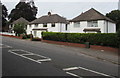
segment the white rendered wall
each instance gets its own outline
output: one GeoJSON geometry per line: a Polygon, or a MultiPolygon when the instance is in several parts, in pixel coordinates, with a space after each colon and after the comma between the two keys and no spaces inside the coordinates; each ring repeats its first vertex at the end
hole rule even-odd
{"type": "MultiPolygon", "coordinates": [[[[48,32],[69,32],[65,30],[65,28],[66,24],[62,23],[55,23],[55,28],[54,26],[53,28],[51,23],[47,23],[47,27],[43,27],[43,24],[38,24],[38,26],[35,26],[35,24],[32,24],[30,28],[30,25],[27,25],[27,31],[26,29],[27,34],[31,34],[31,30],[33,35],[35,38],[34,34],[34,31],[31,29],[38,29],[43,28],[47,28],[48,32]]],[[[41,38],[41,32],[44,30],[35,30],[37,31],[36,34],[37,37],[41,38]]]]}
{"type": "Polygon", "coordinates": [[[111,22],[108,22],[108,33],[116,33],[116,24],[111,22]]]}
{"type": "MultiPolygon", "coordinates": [[[[104,20],[98,20],[98,27],[88,27],[87,23],[88,25],[87,21],[81,21],[80,23],[80,27],[74,27],[74,22],[70,22],[69,31],[71,33],[85,33],[83,30],[87,28],[88,29],[100,29],[101,33],[115,33],[116,31],[116,27],[114,23],[108,22],[104,20]],[[108,27],[107,28],[107,26],[108,26],[108,27]]],[[[94,33],[92,32],[86,32],[89,33],[94,33]]]]}
{"type": "Polygon", "coordinates": [[[105,25],[106,25],[104,20],[98,20],[98,28],[100,28],[101,33],[106,33],[106,30],[105,25]]]}
{"type": "Polygon", "coordinates": [[[84,28],[87,28],[87,21],[81,21],[80,23],[80,27],[74,27],[74,22],[70,22],[70,24],[69,29],[70,33],[84,33],[83,29],[84,31],[84,28]]]}

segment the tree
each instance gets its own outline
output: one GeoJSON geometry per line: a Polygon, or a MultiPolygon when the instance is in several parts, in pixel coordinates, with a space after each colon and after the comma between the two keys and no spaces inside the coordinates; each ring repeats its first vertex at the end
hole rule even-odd
{"type": "Polygon", "coordinates": [[[25,28],[25,24],[15,24],[13,29],[16,35],[16,36],[20,36],[20,34],[26,34],[26,32],[24,26],[25,28]]]}
{"type": "Polygon", "coordinates": [[[6,19],[8,15],[7,9],[6,6],[2,5],[2,31],[6,31],[4,29],[7,25],[7,19],[6,19]]]}
{"type": "Polygon", "coordinates": [[[16,5],[15,9],[13,9],[8,17],[10,22],[11,23],[16,20],[20,18],[21,17],[22,17],[29,21],[32,21],[36,19],[37,9],[37,7],[33,6],[32,8],[31,5],[29,3],[21,2],[20,2],[16,5]]]}
{"type": "Polygon", "coordinates": [[[111,11],[111,12],[106,14],[106,16],[116,22],[116,30],[118,31],[120,28],[120,10],[115,10],[111,11]]]}

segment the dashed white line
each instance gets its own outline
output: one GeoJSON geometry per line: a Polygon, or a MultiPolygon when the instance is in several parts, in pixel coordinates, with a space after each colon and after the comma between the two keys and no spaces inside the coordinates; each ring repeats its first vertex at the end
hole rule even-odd
{"type": "Polygon", "coordinates": [[[35,55],[32,53],[28,54],[20,54],[23,55],[35,55]]]}
{"type": "Polygon", "coordinates": [[[0,43],[1,46],[4,44],[0,43]]]}
{"type": "Polygon", "coordinates": [[[48,61],[51,61],[51,59],[43,59],[41,60],[36,60],[42,62],[48,61]]]}
{"type": "Polygon", "coordinates": [[[79,69],[79,67],[72,67],[63,69],[65,71],[67,71],[79,69]]]}
{"type": "Polygon", "coordinates": [[[12,46],[5,45],[1,43],[0,44],[0,48],[12,48],[12,46]],[[3,45],[4,45],[4,46],[3,47],[3,45]]]}

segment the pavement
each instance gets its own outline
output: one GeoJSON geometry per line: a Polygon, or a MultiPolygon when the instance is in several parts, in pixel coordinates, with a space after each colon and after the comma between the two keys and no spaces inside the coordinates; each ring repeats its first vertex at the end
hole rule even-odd
{"type": "MultiPolygon", "coordinates": [[[[97,50],[85,48],[76,47],[61,45],[57,44],[53,44],[51,45],[56,45],[60,47],[64,47],[65,49],[65,47],[71,49],[69,50],[74,50],[74,51],[82,53],[84,55],[86,55],[97,59],[109,62],[111,62],[111,63],[120,65],[119,59],[120,57],[119,58],[119,53],[118,52],[114,52],[101,50],[97,50]]],[[[49,44],[51,43],[41,42],[44,43],[49,44]]],[[[30,42],[30,39],[27,39],[27,42],[29,40],[30,42]]],[[[38,42],[39,42],[39,41],[38,40],[38,42]]]]}
{"type": "MultiPolygon", "coordinates": [[[[85,55],[87,55],[91,57],[96,58],[100,60],[106,61],[116,64],[120,64],[119,59],[118,61],[119,57],[119,56],[117,52],[113,52],[101,50],[96,50],[84,48],[80,48],[76,47],[77,48],[73,47],[69,47],[69,49],[71,49],[76,50],[76,51],[81,53],[85,55]]],[[[64,47],[63,44],[62,47],[64,47]]],[[[61,46],[60,44],[59,46],[61,46]]],[[[65,47],[67,47],[66,45],[65,47]]]]}

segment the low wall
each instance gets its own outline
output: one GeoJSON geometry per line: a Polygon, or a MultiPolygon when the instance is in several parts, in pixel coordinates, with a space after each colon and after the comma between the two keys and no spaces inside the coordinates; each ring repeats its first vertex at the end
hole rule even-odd
{"type": "MultiPolygon", "coordinates": [[[[73,43],[63,42],[54,41],[46,40],[42,40],[43,42],[55,44],[63,45],[77,47],[86,48],[86,45],[84,44],[73,43]]],[[[101,46],[94,45],[90,45],[90,49],[101,50],[114,52],[118,52],[118,48],[109,47],[101,46]]]]}
{"type": "Polygon", "coordinates": [[[0,35],[9,37],[21,39],[23,38],[21,37],[11,35],[1,34],[0,35]]]}

